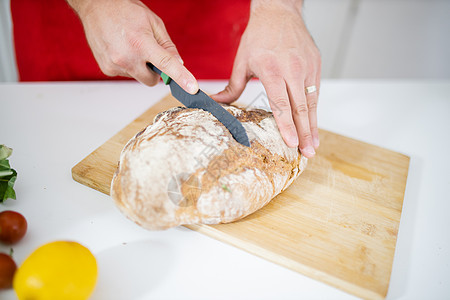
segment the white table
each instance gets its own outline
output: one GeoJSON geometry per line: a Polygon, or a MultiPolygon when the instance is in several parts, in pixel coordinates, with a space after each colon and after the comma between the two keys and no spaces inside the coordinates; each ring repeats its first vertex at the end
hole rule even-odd
{"type": "MultiPolygon", "coordinates": [[[[351,295],[228,245],[182,227],[160,232],[152,232],[142,229],[121,215],[109,197],[75,182],[71,177],[71,169],[74,165],[162,97],[168,93],[168,87],[160,85],[151,89],[133,82],[85,82],[81,83],[0,84],[0,142],[15,149],[10,163],[19,172],[16,187],[17,201],[7,200],[0,208],[19,211],[28,219],[29,229],[25,238],[14,247],[14,258],[19,264],[38,246],[54,240],[74,240],[88,246],[99,262],[99,281],[92,299],[354,299],[351,295]]],[[[450,299],[450,81],[381,81],[323,80],[319,109],[319,127],[409,155],[411,161],[388,299],[450,299]]],[[[253,99],[263,90],[260,84],[254,81],[246,89],[242,99],[253,99]]],[[[200,85],[205,91],[216,92],[225,86],[225,81],[201,81],[200,85]]],[[[16,299],[12,290],[0,293],[0,299],[16,299]]],[[[0,251],[9,251],[9,247],[0,246],[0,251]]]]}

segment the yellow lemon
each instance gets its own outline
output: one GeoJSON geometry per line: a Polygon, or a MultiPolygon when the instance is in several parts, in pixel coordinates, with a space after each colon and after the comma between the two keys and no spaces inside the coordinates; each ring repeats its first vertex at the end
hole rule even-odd
{"type": "Polygon", "coordinates": [[[94,289],[97,278],[97,265],[96,260],[92,253],[85,247],[77,242],[65,241],[56,241],[44,245],[35,250],[23,263],[16,272],[13,282],[13,287],[16,292],[19,299],[50,300],[60,299],[71,300],[88,299],[94,289]]]}

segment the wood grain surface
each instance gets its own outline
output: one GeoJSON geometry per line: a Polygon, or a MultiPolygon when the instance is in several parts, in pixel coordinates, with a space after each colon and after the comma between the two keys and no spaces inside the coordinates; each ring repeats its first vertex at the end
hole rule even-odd
{"type": "MultiPolygon", "coordinates": [[[[187,227],[228,243],[283,266],[334,286],[357,296],[368,299],[382,299],[387,295],[404,195],[410,157],[395,152],[326,131],[320,130],[321,144],[315,157],[309,160],[307,169],[291,186],[262,209],[238,222],[216,225],[188,225],[187,227]]],[[[159,112],[180,104],[171,96],[167,96],[90,154],[71,170],[74,180],[109,195],[111,179],[116,169],[120,153],[127,141],[138,132],[152,122],[154,116],[159,112]]]]}

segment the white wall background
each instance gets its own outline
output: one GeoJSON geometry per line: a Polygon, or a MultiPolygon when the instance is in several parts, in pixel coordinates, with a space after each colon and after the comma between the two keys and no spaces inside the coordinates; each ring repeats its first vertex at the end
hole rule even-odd
{"type": "MultiPolygon", "coordinates": [[[[322,73],[324,78],[450,78],[450,0],[305,0],[304,15],[307,24],[322,53],[323,65],[322,73]]],[[[17,79],[11,35],[11,22],[9,0],[0,0],[0,81],[16,81],[17,79]]]]}
{"type": "Polygon", "coordinates": [[[0,0],[0,82],[5,81],[9,82],[13,81],[17,81],[18,77],[15,63],[15,59],[12,40],[12,28],[11,23],[10,4],[10,0],[0,0]]]}

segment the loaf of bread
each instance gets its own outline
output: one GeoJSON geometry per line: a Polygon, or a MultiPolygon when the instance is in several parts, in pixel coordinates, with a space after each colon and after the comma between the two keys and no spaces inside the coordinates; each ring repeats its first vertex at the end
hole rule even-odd
{"type": "Polygon", "coordinates": [[[142,227],[153,230],[164,229],[184,224],[214,224],[231,222],[242,218],[261,208],[277,195],[288,187],[303,171],[308,160],[295,148],[289,148],[282,139],[272,113],[258,109],[250,110],[224,105],[224,108],[241,121],[249,137],[251,147],[244,146],[235,141],[227,129],[210,113],[199,109],[175,108],[162,112],[155,117],[154,122],[130,140],[122,150],[118,168],[111,183],[111,195],[119,209],[128,217],[142,227]]]}

